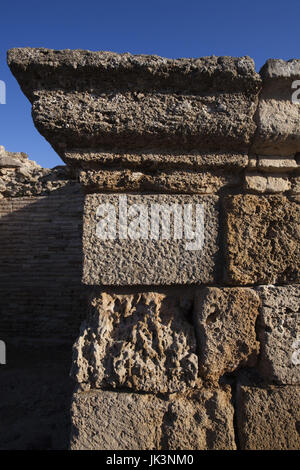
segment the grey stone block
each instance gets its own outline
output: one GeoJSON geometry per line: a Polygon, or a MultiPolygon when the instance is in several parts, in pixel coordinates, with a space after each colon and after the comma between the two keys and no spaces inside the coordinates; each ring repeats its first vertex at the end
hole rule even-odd
{"type": "Polygon", "coordinates": [[[33,118],[37,128],[64,159],[64,150],[77,148],[96,149],[170,149],[233,150],[247,151],[255,131],[254,115],[261,82],[260,76],[256,73],[253,61],[248,57],[206,57],[194,59],[168,59],[155,56],[120,54],[110,52],[78,51],[59,51],[26,48],[9,50],[8,55],[8,64],[33,106],[33,118]]]}
{"type": "Polygon", "coordinates": [[[83,282],[88,285],[157,285],[213,283],[216,278],[216,265],[218,249],[217,239],[218,235],[218,196],[158,195],[115,195],[93,194],[85,197],[83,248],[84,255],[83,282]],[[127,212],[127,222],[123,222],[127,212]]]}
{"type": "Polygon", "coordinates": [[[238,386],[237,397],[237,427],[240,446],[242,450],[300,450],[300,431],[299,427],[300,417],[300,386],[273,387],[263,388],[247,386],[238,386]]]}
{"type": "Polygon", "coordinates": [[[300,108],[299,103],[294,101],[299,99],[299,86],[293,82],[300,79],[300,60],[287,61],[279,60],[269,60],[264,66],[261,71],[263,82],[263,88],[259,98],[259,103],[257,113],[257,129],[252,150],[259,155],[273,155],[290,156],[300,151],[300,108]]]}
{"type": "Polygon", "coordinates": [[[256,289],[262,300],[261,311],[258,324],[258,335],[261,345],[261,351],[259,359],[259,370],[264,379],[270,382],[274,381],[279,384],[300,384],[300,285],[279,287],[275,286],[263,286],[256,289]]]}
{"type": "Polygon", "coordinates": [[[232,450],[236,449],[233,424],[233,408],[230,402],[231,397],[229,389],[204,389],[189,396],[174,395],[168,398],[163,399],[151,394],[120,393],[107,391],[79,392],[74,394],[71,411],[72,426],[71,435],[71,450],[192,450],[221,449],[232,450]]]}

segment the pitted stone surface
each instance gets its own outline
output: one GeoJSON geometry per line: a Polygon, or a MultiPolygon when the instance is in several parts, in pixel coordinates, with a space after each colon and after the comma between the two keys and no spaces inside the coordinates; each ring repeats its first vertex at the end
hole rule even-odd
{"type": "Polygon", "coordinates": [[[299,230],[300,220],[300,208],[299,203],[291,201],[285,196],[273,196],[237,195],[227,197],[224,201],[226,234],[225,249],[227,268],[226,281],[233,285],[295,283],[300,282],[300,234],[299,230]]]}
{"type": "Polygon", "coordinates": [[[234,411],[231,401],[231,394],[230,387],[226,386],[223,390],[218,388],[212,389],[203,388],[197,392],[193,392],[185,397],[181,397],[180,395],[170,396],[167,412],[164,416],[162,430],[161,448],[171,450],[235,450],[236,446],[233,423],[233,417],[234,411]]]}
{"type": "Polygon", "coordinates": [[[256,289],[262,299],[262,305],[258,325],[258,335],[261,345],[261,349],[258,366],[260,373],[266,381],[282,384],[300,384],[300,285],[279,287],[271,286],[263,286],[256,289]]]}
{"type": "Polygon", "coordinates": [[[0,145],[0,199],[6,198],[28,196],[44,196],[60,189],[74,193],[78,187],[78,193],[80,189],[78,182],[75,179],[75,177],[67,166],[59,166],[52,169],[43,168],[34,161],[30,160],[27,154],[20,152],[11,152],[5,151],[4,147],[0,145]]]}
{"type": "Polygon", "coordinates": [[[257,116],[257,130],[252,150],[261,155],[273,155],[290,156],[300,151],[300,110],[299,103],[293,101],[293,93],[297,94],[296,99],[299,99],[298,87],[293,87],[293,82],[300,79],[300,60],[295,59],[291,61],[275,60],[270,59],[263,67],[260,73],[263,79],[263,87],[260,95],[257,116]]]}
{"type": "Polygon", "coordinates": [[[64,159],[68,165],[85,170],[121,169],[130,169],[138,171],[152,171],[158,169],[170,170],[172,169],[204,171],[210,169],[214,170],[223,169],[239,170],[247,167],[248,161],[248,155],[244,153],[227,152],[209,153],[200,153],[196,151],[189,153],[184,153],[175,150],[173,152],[153,150],[127,153],[125,152],[107,152],[99,150],[93,150],[84,149],[80,150],[70,150],[64,153],[64,159]]]}
{"type": "Polygon", "coordinates": [[[242,450],[300,450],[300,430],[299,426],[300,418],[300,386],[273,387],[263,388],[244,386],[239,386],[237,394],[237,425],[239,442],[242,450]]]}
{"type": "Polygon", "coordinates": [[[158,195],[113,195],[93,194],[85,197],[83,248],[84,253],[83,282],[89,285],[162,285],[178,284],[211,283],[216,279],[216,265],[218,249],[217,243],[218,229],[218,196],[158,195]],[[127,208],[128,222],[121,225],[129,228],[126,234],[120,229],[120,220],[124,221],[124,204],[127,208]],[[192,221],[190,236],[196,232],[195,243],[188,239],[189,232],[188,220],[192,221]],[[106,224],[109,215],[112,215],[109,223],[100,233],[98,229],[99,224],[106,224]],[[174,206],[182,212],[174,218],[172,212],[174,206]],[[180,224],[184,229],[180,236],[176,229],[180,224]],[[97,215],[100,205],[103,217],[97,215]],[[170,220],[166,214],[171,210],[170,220]],[[191,219],[187,216],[191,208],[191,219]],[[112,233],[112,227],[116,227],[116,232],[112,233]],[[186,210],[187,218],[182,217],[186,210]],[[105,203],[108,211],[104,213],[105,203]],[[160,226],[159,232],[154,228],[160,226]],[[160,229],[163,220],[163,230],[160,229]]]}
{"type": "Polygon", "coordinates": [[[260,171],[265,172],[283,172],[283,173],[295,171],[300,169],[300,165],[296,160],[294,156],[286,157],[264,156],[262,156],[257,158],[257,167],[260,171]]]}
{"type": "Polygon", "coordinates": [[[83,323],[80,335],[74,347],[72,374],[79,383],[88,383],[95,387],[108,386],[116,388],[130,388],[136,391],[160,392],[162,393],[183,391],[196,385],[198,373],[198,359],[196,353],[196,342],[191,320],[192,297],[186,294],[184,298],[171,294],[167,295],[153,292],[127,295],[120,295],[104,293],[98,295],[96,290],[90,301],[90,309],[87,321],[83,323]]]}
{"type": "Polygon", "coordinates": [[[211,390],[204,389],[189,396],[173,395],[163,400],[152,394],[143,394],[121,393],[105,391],[79,392],[74,394],[71,412],[72,420],[71,443],[71,450],[82,450],[86,449],[101,450],[205,450],[232,450],[236,449],[234,438],[233,417],[233,408],[230,402],[230,391],[221,389],[211,390]]]}
{"type": "Polygon", "coordinates": [[[282,175],[275,174],[271,174],[267,175],[263,173],[246,172],[245,177],[245,187],[246,191],[250,192],[271,194],[274,193],[284,193],[290,190],[292,186],[292,184],[287,175],[281,174],[282,175]]]}
{"type": "Polygon", "coordinates": [[[89,192],[124,192],[135,191],[140,192],[147,191],[157,193],[187,193],[191,194],[195,193],[210,194],[215,194],[221,191],[231,189],[237,187],[241,187],[243,183],[243,178],[241,173],[221,170],[213,172],[209,171],[205,172],[195,171],[160,171],[156,170],[155,172],[133,171],[132,169],[120,170],[112,169],[114,170],[86,171],[80,171],[79,180],[82,186],[89,192]]]}
{"type": "Polygon", "coordinates": [[[219,288],[210,287],[197,290],[194,306],[194,320],[198,341],[200,374],[206,379],[217,383],[222,375],[232,372],[242,365],[254,365],[259,349],[259,344],[256,339],[255,325],[260,301],[254,290],[247,288],[219,288]]]}
{"type": "Polygon", "coordinates": [[[137,149],[142,148],[187,149],[247,151],[256,128],[253,118],[256,108],[261,79],[256,73],[252,59],[245,57],[207,57],[195,59],[167,59],[155,56],[120,54],[105,52],[35,49],[11,49],[8,53],[8,64],[32,104],[32,114],[37,129],[47,139],[63,158],[66,149],[83,148],[137,149]]]}

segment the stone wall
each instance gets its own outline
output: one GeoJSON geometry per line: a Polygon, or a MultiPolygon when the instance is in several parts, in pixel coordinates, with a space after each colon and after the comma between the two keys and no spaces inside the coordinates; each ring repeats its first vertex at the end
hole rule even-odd
{"type": "Polygon", "coordinates": [[[83,51],[54,51],[42,49],[13,49],[8,53],[8,63],[32,105],[34,124],[77,175],[86,193],[83,214],[83,281],[89,294],[86,316],[74,345],[71,374],[76,384],[71,407],[71,449],[176,449],[300,449],[299,356],[300,239],[299,174],[300,132],[299,105],[291,101],[293,80],[300,79],[300,61],[269,60],[258,75],[255,71],[253,61],[248,58],[215,57],[171,60],[158,57],[83,51]],[[159,213],[167,208],[175,211],[164,219],[160,227],[153,227],[159,213]],[[149,215],[154,212],[150,230],[149,215]]]}
{"type": "Polygon", "coordinates": [[[1,269],[0,274],[0,297],[1,339],[6,341],[8,348],[27,345],[28,348],[66,346],[71,344],[76,337],[84,309],[84,292],[81,284],[82,264],[82,217],[83,197],[78,184],[66,167],[58,167],[52,170],[42,168],[28,159],[27,155],[5,152],[2,146],[0,156],[0,243],[1,247],[0,258],[1,269]]]}

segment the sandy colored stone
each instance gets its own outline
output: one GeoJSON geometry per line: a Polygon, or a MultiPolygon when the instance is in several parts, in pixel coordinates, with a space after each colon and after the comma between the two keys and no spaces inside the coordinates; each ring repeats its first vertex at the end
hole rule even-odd
{"type": "Polygon", "coordinates": [[[74,393],[71,408],[71,435],[70,446],[71,450],[147,450],[158,449],[160,444],[162,420],[166,410],[166,403],[154,395],[148,394],[139,394],[102,391],[93,391],[82,393],[74,393]]]}
{"type": "Polygon", "coordinates": [[[233,169],[238,170],[247,167],[248,161],[248,155],[244,153],[225,152],[211,153],[207,153],[195,151],[185,154],[179,151],[174,150],[173,152],[162,151],[158,152],[152,151],[137,151],[129,153],[123,152],[110,152],[98,150],[88,150],[82,149],[81,151],[77,150],[72,150],[65,152],[64,159],[68,165],[85,170],[92,170],[97,171],[110,168],[119,169],[132,169],[136,171],[148,171],[155,170],[159,168],[169,170],[173,169],[184,170],[199,170],[203,171],[209,169],[233,169]]]}
{"type": "Polygon", "coordinates": [[[285,196],[275,196],[237,195],[224,198],[225,222],[226,233],[225,240],[226,277],[226,282],[234,285],[296,283],[300,281],[300,246],[299,241],[300,207],[298,203],[291,201],[285,196]]]}
{"type": "Polygon", "coordinates": [[[233,419],[233,408],[230,402],[230,394],[228,390],[208,390],[204,389],[191,396],[174,395],[169,398],[162,399],[150,394],[139,394],[104,391],[81,392],[74,394],[71,411],[72,426],[71,435],[71,450],[199,450],[216,449],[232,450],[236,449],[234,438],[233,419]]]}
{"type": "Polygon", "coordinates": [[[291,190],[291,183],[288,176],[282,175],[279,176],[275,174],[266,176],[265,174],[259,173],[246,172],[245,177],[245,191],[253,191],[259,193],[282,193],[291,190]]]}
{"type": "Polygon", "coordinates": [[[256,289],[261,298],[262,303],[258,326],[258,336],[261,346],[258,367],[260,373],[265,380],[269,382],[273,381],[278,384],[300,384],[300,286],[286,286],[282,287],[268,286],[263,286],[256,289]]]}
{"type": "Polygon", "coordinates": [[[286,61],[279,59],[269,59],[260,70],[260,74],[264,80],[270,79],[283,78],[290,78],[295,79],[299,78],[300,74],[300,59],[293,59],[286,61]]]}
{"type": "Polygon", "coordinates": [[[83,283],[90,285],[155,285],[188,284],[213,282],[216,275],[216,265],[218,249],[217,241],[218,231],[218,196],[160,195],[117,195],[93,194],[85,197],[83,247],[84,259],[83,270],[83,283]],[[183,213],[190,207],[192,214],[193,229],[196,233],[195,244],[191,245],[187,237],[189,232],[183,231],[180,237],[174,226],[188,227],[183,217],[177,215],[175,219],[171,214],[170,223],[166,214],[174,205],[183,213]],[[120,228],[119,217],[122,205],[127,205],[128,222],[121,225],[129,228],[125,234],[120,228]],[[99,206],[104,211],[104,204],[108,204],[109,213],[105,212],[102,216],[97,216],[99,206]],[[106,223],[110,214],[112,220],[100,231],[99,226],[106,223]],[[164,233],[160,228],[163,219],[164,233]],[[159,232],[154,230],[159,225],[159,232]],[[196,208],[198,212],[196,221],[196,208]],[[112,231],[115,226],[116,232],[112,231]],[[204,230],[202,230],[202,219],[204,230]]]}
{"type": "Polygon", "coordinates": [[[257,166],[260,171],[265,172],[285,172],[297,170],[299,166],[294,156],[289,157],[271,156],[259,156],[257,160],[257,166]]]}
{"type": "Polygon", "coordinates": [[[261,155],[273,155],[290,156],[300,151],[300,108],[299,103],[292,102],[293,94],[300,87],[292,88],[293,81],[300,79],[300,60],[295,60],[286,62],[282,60],[271,60],[266,63],[262,69],[261,73],[263,80],[263,87],[259,99],[258,109],[256,117],[257,127],[252,151],[261,155]]]}
{"type": "Polygon", "coordinates": [[[249,155],[248,165],[247,166],[247,170],[254,171],[252,170],[256,169],[257,165],[257,156],[255,155],[249,155]]]}
{"type": "Polygon", "coordinates": [[[237,396],[237,422],[238,436],[241,449],[246,450],[300,450],[300,387],[296,386],[274,387],[262,388],[243,386],[239,386],[237,396]]]}
{"type": "Polygon", "coordinates": [[[193,298],[187,294],[183,297],[152,292],[127,295],[120,295],[105,293],[100,294],[95,291],[90,301],[90,308],[87,320],[83,323],[80,335],[73,349],[73,358],[72,375],[80,383],[87,383],[97,387],[131,388],[135,391],[142,391],[160,393],[183,391],[196,385],[198,373],[198,358],[196,354],[196,343],[194,331],[191,321],[191,311],[193,298]]]}
{"type": "Polygon", "coordinates": [[[75,187],[78,186],[78,193],[80,190],[79,184],[70,170],[67,166],[58,166],[52,169],[43,168],[34,161],[29,159],[27,154],[20,152],[12,152],[6,151],[2,145],[0,148],[0,198],[5,198],[29,196],[44,196],[59,189],[70,190],[74,193],[75,187]]]}
{"type": "Polygon", "coordinates": [[[176,171],[158,171],[150,173],[143,171],[134,171],[130,169],[118,171],[120,170],[86,171],[80,171],[80,175],[79,179],[82,186],[89,192],[106,192],[147,191],[165,193],[198,193],[213,194],[229,188],[242,186],[243,179],[240,173],[226,172],[221,170],[214,172],[176,171]]]}
{"type": "Polygon", "coordinates": [[[254,115],[261,82],[260,76],[255,72],[254,63],[249,57],[206,57],[194,59],[167,59],[155,56],[120,54],[98,51],[67,50],[59,51],[26,48],[9,50],[8,63],[23,91],[32,103],[32,115],[37,128],[63,158],[65,150],[78,148],[93,149],[99,148],[124,150],[129,149],[180,149],[193,150],[199,147],[202,151],[221,150],[246,151],[255,131],[254,115]]]}
{"type": "Polygon", "coordinates": [[[292,184],[291,193],[294,194],[300,194],[300,176],[296,176],[291,178],[291,186],[292,184]]]}
{"type": "Polygon", "coordinates": [[[230,387],[223,389],[207,389],[203,388],[199,392],[195,392],[188,397],[175,396],[170,398],[167,412],[164,416],[162,430],[162,449],[175,450],[235,450],[236,448],[233,420],[234,411],[231,401],[231,396],[230,387]]]}
{"type": "Polygon", "coordinates": [[[247,288],[223,288],[207,287],[197,291],[194,304],[194,320],[198,344],[200,375],[210,381],[217,382],[222,375],[232,372],[242,365],[254,365],[259,349],[259,344],[256,339],[255,325],[260,301],[254,290],[247,288]]]}

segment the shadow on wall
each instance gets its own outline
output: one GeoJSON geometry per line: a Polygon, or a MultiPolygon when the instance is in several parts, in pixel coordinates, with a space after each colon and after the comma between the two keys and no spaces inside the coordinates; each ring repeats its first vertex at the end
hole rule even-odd
{"type": "Polygon", "coordinates": [[[6,342],[7,365],[0,365],[0,449],[59,449],[68,447],[69,433],[69,404],[73,386],[68,376],[71,363],[71,347],[79,331],[79,327],[85,312],[85,293],[81,282],[82,260],[82,228],[83,196],[75,186],[56,190],[43,197],[0,199],[0,339],[6,342]]]}

